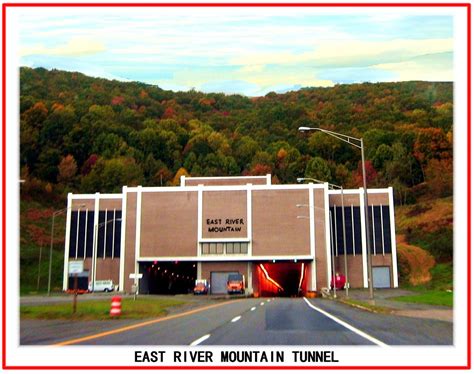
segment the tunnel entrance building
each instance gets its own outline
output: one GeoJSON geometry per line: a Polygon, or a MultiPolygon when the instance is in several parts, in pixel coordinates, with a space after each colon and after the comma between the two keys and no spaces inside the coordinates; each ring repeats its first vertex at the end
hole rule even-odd
{"type": "Polygon", "coordinates": [[[391,187],[368,190],[368,206],[366,211],[363,188],[338,191],[330,191],[327,184],[272,185],[270,175],[242,177],[182,177],[179,187],[123,187],[121,194],[68,194],[63,289],[68,289],[68,261],[83,261],[90,280],[112,280],[121,292],[134,292],[137,286],[140,293],[173,294],[192,292],[196,279],[206,279],[211,285],[211,294],[225,293],[226,279],[230,273],[241,273],[245,278],[245,292],[249,294],[295,296],[329,287],[334,273],[344,274],[351,288],[368,287],[368,260],[370,256],[377,287],[398,287],[393,192],[391,187]],[[369,212],[367,228],[365,211],[369,212]]]}

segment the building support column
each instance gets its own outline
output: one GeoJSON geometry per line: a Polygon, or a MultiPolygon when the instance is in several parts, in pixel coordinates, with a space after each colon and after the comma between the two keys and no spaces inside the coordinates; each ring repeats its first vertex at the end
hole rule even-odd
{"type": "Polygon", "coordinates": [[[396,239],[395,226],[394,207],[393,192],[393,188],[389,186],[389,202],[390,224],[391,241],[392,263],[393,288],[398,288],[398,271],[397,256],[396,239]]]}
{"type": "Polygon", "coordinates": [[[247,278],[246,283],[247,289],[247,293],[251,295],[253,294],[253,277],[252,268],[253,264],[250,260],[247,264],[247,278]]]}
{"type": "Polygon", "coordinates": [[[139,291],[139,279],[136,277],[139,272],[139,265],[138,260],[140,256],[141,234],[141,224],[142,202],[142,186],[137,186],[136,220],[135,235],[135,258],[134,271],[135,275],[134,284],[136,288],[136,293],[140,292],[139,291]]]}
{"type": "Polygon", "coordinates": [[[198,261],[196,267],[196,279],[202,279],[202,262],[200,261],[198,261]]]}
{"type": "Polygon", "coordinates": [[[361,228],[362,250],[362,261],[363,269],[362,267],[363,275],[363,287],[368,289],[368,279],[367,256],[367,240],[366,233],[367,233],[365,225],[365,208],[364,189],[359,187],[360,201],[360,212],[361,228]]]}
{"type": "Polygon", "coordinates": [[[332,271],[332,263],[331,258],[332,260],[331,242],[332,238],[331,237],[331,227],[330,214],[329,191],[329,185],[328,182],[324,183],[324,202],[325,222],[326,244],[326,259],[327,281],[327,288],[330,288],[331,275],[332,271]]]}
{"type": "Polygon", "coordinates": [[[310,266],[311,266],[311,282],[310,291],[317,291],[317,281],[316,252],[315,229],[315,213],[314,190],[314,184],[309,182],[308,186],[309,186],[308,190],[309,194],[309,204],[310,210],[309,208],[310,224],[310,252],[312,259],[310,266]]]}
{"type": "Polygon", "coordinates": [[[121,230],[120,253],[120,259],[119,282],[119,291],[124,293],[125,277],[125,267],[126,245],[125,243],[126,237],[127,209],[127,186],[123,186],[122,193],[122,209],[121,230]]]}
{"type": "Polygon", "coordinates": [[[72,193],[68,193],[67,199],[66,222],[65,246],[64,252],[63,285],[63,291],[66,291],[68,286],[68,270],[69,256],[70,234],[71,215],[72,201],[72,193]]]}

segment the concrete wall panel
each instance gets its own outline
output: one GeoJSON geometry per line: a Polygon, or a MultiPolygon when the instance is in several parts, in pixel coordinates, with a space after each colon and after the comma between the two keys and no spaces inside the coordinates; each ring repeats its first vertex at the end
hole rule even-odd
{"type": "Polygon", "coordinates": [[[247,192],[245,191],[203,191],[202,239],[211,238],[247,238],[247,192]]]}
{"type": "Polygon", "coordinates": [[[197,236],[198,192],[186,192],[142,192],[141,242],[141,257],[165,257],[196,256],[197,250],[197,236]]]}
{"type": "Polygon", "coordinates": [[[301,208],[297,208],[296,204],[308,204],[308,190],[255,190],[252,192],[253,252],[253,256],[284,255],[310,255],[310,224],[309,220],[301,219],[297,219],[297,215],[304,215],[307,213],[301,208]]]}

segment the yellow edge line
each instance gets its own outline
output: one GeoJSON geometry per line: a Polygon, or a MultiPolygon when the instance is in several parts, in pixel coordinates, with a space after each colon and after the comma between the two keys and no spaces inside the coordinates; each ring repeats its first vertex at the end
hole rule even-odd
{"type": "Polygon", "coordinates": [[[161,322],[178,318],[193,314],[210,309],[233,303],[238,302],[242,300],[235,300],[226,302],[212,305],[177,314],[152,320],[139,323],[112,330],[107,331],[100,333],[83,337],[65,341],[53,344],[53,346],[61,346],[70,345],[111,335],[116,334],[134,329],[161,322]]]}

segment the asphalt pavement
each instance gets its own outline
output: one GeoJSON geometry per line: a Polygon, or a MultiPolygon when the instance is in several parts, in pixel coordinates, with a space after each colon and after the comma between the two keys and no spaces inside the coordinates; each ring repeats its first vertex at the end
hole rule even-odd
{"type": "Polygon", "coordinates": [[[261,299],[248,298],[200,305],[197,309],[177,310],[167,317],[138,321],[41,321],[21,320],[20,343],[48,345],[54,344],[117,345],[327,345],[453,345],[453,323],[430,319],[405,317],[396,315],[372,313],[330,300],[318,299],[290,298],[261,299]]]}

